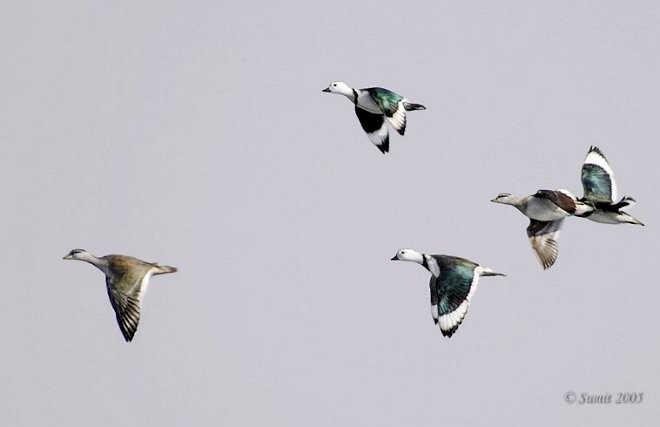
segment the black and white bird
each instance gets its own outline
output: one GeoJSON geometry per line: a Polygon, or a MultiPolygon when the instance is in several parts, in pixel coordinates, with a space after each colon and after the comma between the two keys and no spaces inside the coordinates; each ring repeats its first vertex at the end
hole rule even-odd
{"type": "Polygon", "coordinates": [[[640,220],[627,213],[623,209],[635,205],[635,200],[631,197],[623,197],[619,202],[615,203],[617,196],[617,186],[612,168],[603,153],[598,147],[593,146],[589,149],[581,170],[581,179],[584,191],[584,195],[581,201],[592,205],[595,209],[586,217],[591,220],[597,222],[611,224],[617,224],[626,223],[644,225],[640,220]]]}
{"type": "Polygon", "coordinates": [[[430,283],[431,311],[434,323],[439,326],[443,336],[450,337],[454,334],[466,315],[471,299],[476,291],[478,282],[480,276],[506,276],[488,268],[463,258],[445,255],[432,255],[421,253],[411,249],[400,249],[391,260],[410,261],[420,264],[431,273],[430,283]]]}
{"type": "Polygon", "coordinates": [[[115,312],[119,327],[126,341],[131,341],[137,329],[140,318],[141,305],[142,299],[145,293],[151,276],[156,275],[176,272],[177,268],[143,261],[133,257],[121,255],[108,255],[101,257],[97,257],[82,249],[73,249],[62,259],[71,260],[79,260],[87,262],[95,266],[105,274],[107,290],[111,304],[115,312]]]}
{"type": "Polygon", "coordinates": [[[535,194],[520,198],[507,193],[502,193],[490,201],[497,203],[510,205],[515,207],[531,220],[527,230],[527,234],[534,252],[543,269],[551,267],[555,262],[558,255],[558,237],[564,218],[571,216],[587,216],[593,211],[593,207],[580,201],[567,190],[538,190],[535,194]]]}
{"type": "Polygon", "coordinates": [[[389,152],[389,133],[386,123],[386,119],[399,134],[404,135],[406,127],[406,111],[422,110],[426,109],[423,105],[412,103],[405,98],[387,89],[376,87],[358,89],[352,88],[343,82],[333,82],[322,92],[334,93],[344,95],[354,104],[356,114],[363,129],[369,138],[383,154],[389,152]]]}

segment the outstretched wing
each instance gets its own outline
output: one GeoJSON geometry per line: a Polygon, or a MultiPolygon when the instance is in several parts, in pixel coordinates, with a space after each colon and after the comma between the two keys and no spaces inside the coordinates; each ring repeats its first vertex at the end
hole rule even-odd
{"type": "Polygon", "coordinates": [[[527,229],[527,234],[529,238],[533,251],[544,270],[550,267],[555,263],[558,254],[558,245],[557,241],[559,236],[560,229],[563,222],[563,217],[562,219],[547,222],[530,219],[530,224],[527,229]]]}
{"type": "Polygon", "coordinates": [[[106,276],[106,284],[108,293],[111,304],[115,312],[117,321],[120,329],[126,341],[131,341],[137,329],[140,319],[141,299],[149,279],[149,275],[124,274],[113,277],[106,276]]]}
{"type": "Polygon", "coordinates": [[[369,138],[383,154],[387,153],[389,150],[389,133],[384,118],[384,114],[377,114],[369,112],[356,106],[355,107],[355,111],[358,118],[363,129],[369,138]]]}
{"type": "Polygon", "coordinates": [[[607,160],[601,151],[597,147],[592,146],[589,151],[582,166],[581,176],[584,192],[584,198],[590,201],[595,202],[613,203],[617,198],[617,189],[613,171],[607,160]]]}
{"type": "Polygon", "coordinates": [[[441,269],[440,278],[432,277],[430,283],[432,315],[435,323],[439,326],[443,336],[451,337],[456,331],[466,315],[471,298],[476,290],[479,275],[474,274],[475,265],[465,264],[453,264],[441,269]]]}
{"type": "Polygon", "coordinates": [[[372,87],[372,88],[363,89],[367,91],[378,105],[383,113],[390,118],[399,108],[399,103],[405,99],[401,96],[387,89],[379,87],[372,87]]]}
{"type": "Polygon", "coordinates": [[[394,129],[400,134],[404,135],[406,127],[406,111],[403,97],[393,92],[383,88],[377,87],[365,89],[376,103],[394,129]]]}

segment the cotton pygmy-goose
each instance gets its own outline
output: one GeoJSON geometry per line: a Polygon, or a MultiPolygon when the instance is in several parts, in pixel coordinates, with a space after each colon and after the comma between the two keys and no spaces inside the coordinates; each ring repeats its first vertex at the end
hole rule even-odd
{"type": "Polygon", "coordinates": [[[617,203],[613,203],[617,198],[617,186],[612,168],[603,153],[598,147],[593,146],[589,149],[581,170],[581,179],[584,191],[584,196],[580,200],[593,206],[594,210],[586,217],[591,220],[597,222],[611,224],[617,224],[626,223],[644,225],[641,221],[634,217],[623,211],[623,209],[635,205],[635,200],[631,197],[624,197],[617,203]]]}
{"type": "Polygon", "coordinates": [[[115,312],[119,327],[126,341],[131,341],[137,329],[140,317],[141,302],[148,285],[151,276],[161,274],[177,272],[176,267],[164,266],[153,263],[146,262],[133,257],[121,255],[108,255],[101,257],[97,257],[82,249],[74,249],[62,259],[86,261],[101,270],[106,276],[106,285],[110,301],[115,312]]]}
{"type": "Polygon", "coordinates": [[[343,82],[333,82],[322,92],[334,93],[344,95],[354,104],[356,114],[363,129],[369,138],[383,154],[389,152],[389,134],[385,118],[399,134],[404,135],[406,127],[406,111],[421,110],[427,109],[422,105],[411,103],[402,96],[384,88],[376,87],[358,89],[352,88],[343,82]]]}
{"type": "Polygon", "coordinates": [[[432,255],[421,253],[411,249],[401,249],[391,260],[409,261],[417,263],[426,268],[432,275],[430,279],[431,311],[435,324],[439,326],[443,336],[450,337],[454,334],[466,315],[472,297],[475,293],[480,276],[506,276],[491,269],[462,258],[445,255],[432,255]]]}
{"type": "Polygon", "coordinates": [[[575,196],[566,190],[538,190],[535,194],[520,198],[507,193],[502,193],[490,201],[497,203],[506,204],[514,206],[530,219],[530,223],[527,229],[527,233],[533,250],[543,269],[551,267],[556,260],[558,253],[558,246],[557,242],[561,226],[565,217],[572,216],[584,216],[593,211],[593,207],[577,200],[575,196]]]}

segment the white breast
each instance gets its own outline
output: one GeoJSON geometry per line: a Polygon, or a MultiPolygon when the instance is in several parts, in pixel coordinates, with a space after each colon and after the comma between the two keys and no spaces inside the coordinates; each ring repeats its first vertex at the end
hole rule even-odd
{"type": "Polygon", "coordinates": [[[553,203],[547,200],[532,199],[525,207],[525,215],[533,219],[540,221],[554,221],[566,217],[571,215],[558,207],[553,203]]]}
{"type": "Polygon", "coordinates": [[[361,108],[372,113],[381,114],[382,112],[379,107],[377,103],[376,103],[368,92],[364,91],[358,95],[357,105],[361,108]]]}

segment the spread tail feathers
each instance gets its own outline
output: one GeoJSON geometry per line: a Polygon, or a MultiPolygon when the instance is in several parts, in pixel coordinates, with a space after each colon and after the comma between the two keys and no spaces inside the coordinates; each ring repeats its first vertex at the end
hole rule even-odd
{"type": "Polygon", "coordinates": [[[406,111],[423,110],[427,109],[426,108],[426,107],[420,104],[411,103],[407,102],[404,102],[403,105],[406,111]]]}

